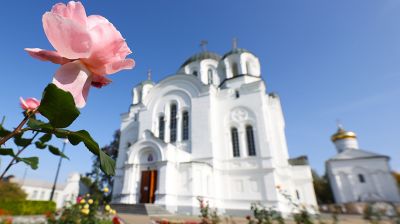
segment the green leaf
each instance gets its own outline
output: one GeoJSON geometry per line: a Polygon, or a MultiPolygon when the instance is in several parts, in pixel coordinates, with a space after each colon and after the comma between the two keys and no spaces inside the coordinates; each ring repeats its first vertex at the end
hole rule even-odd
{"type": "Polygon", "coordinates": [[[92,137],[90,135],[86,130],[79,130],[81,131],[74,132],[70,132],[68,135],[68,140],[69,140],[71,144],[76,145],[80,143],[81,142],[83,142],[88,149],[94,154],[98,156],[100,160],[100,167],[102,171],[108,175],[114,175],[115,173],[115,161],[100,149],[98,143],[94,141],[92,137]]]}
{"type": "Polygon", "coordinates": [[[2,125],[0,125],[0,137],[4,137],[10,133],[12,133],[8,130],[4,129],[2,125]]]}
{"type": "Polygon", "coordinates": [[[39,158],[37,157],[27,157],[23,158],[19,158],[16,160],[21,161],[28,165],[33,169],[36,170],[38,168],[39,158]]]}
{"type": "Polygon", "coordinates": [[[22,134],[18,134],[20,135],[16,135],[14,138],[14,143],[19,146],[24,147],[28,146],[30,143],[31,145],[32,139],[30,139],[22,138],[22,134]]]}
{"type": "Polygon", "coordinates": [[[0,148],[0,155],[4,155],[15,156],[13,149],[9,148],[0,148]]]}
{"type": "Polygon", "coordinates": [[[61,152],[58,148],[51,145],[48,145],[48,148],[51,153],[58,156],[62,156],[61,157],[69,159],[65,154],[61,152]]]}
{"type": "Polygon", "coordinates": [[[44,121],[37,120],[33,118],[30,118],[27,123],[28,127],[35,129],[39,129],[43,128],[48,129],[52,129],[53,127],[48,123],[42,122],[44,121]]]}
{"type": "Polygon", "coordinates": [[[39,106],[38,110],[41,114],[47,118],[52,126],[56,128],[63,128],[67,127],[78,117],[80,113],[78,109],[76,108],[73,97],[70,93],[58,88],[55,84],[49,84],[44,90],[40,106],[39,106]]]}
{"type": "Polygon", "coordinates": [[[68,137],[68,134],[71,132],[63,129],[54,129],[53,132],[56,136],[58,138],[64,138],[64,139],[68,137]]]}
{"type": "Polygon", "coordinates": [[[99,154],[100,160],[100,167],[102,171],[108,175],[115,175],[115,160],[114,160],[109,156],[107,154],[100,150],[100,156],[99,154]]]}
{"type": "Polygon", "coordinates": [[[51,140],[52,136],[50,133],[47,133],[45,134],[38,139],[43,143],[47,142],[51,140]]]}
{"type": "Polygon", "coordinates": [[[68,138],[69,142],[74,145],[76,145],[80,143],[81,142],[83,142],[85,145],[93,154],[98,155],[99,155],[99,150],[100,152],[99,145],[93,139],[90,135],[86,130],[79,130],[81,131],[71,132],[69,133],[68,138]]]}
{"type": "Polygon", "coordinates": [[[35,144],[38,149],[45,149],[47,146],[48,145],[40,141],[36,141],[35,144]]]}

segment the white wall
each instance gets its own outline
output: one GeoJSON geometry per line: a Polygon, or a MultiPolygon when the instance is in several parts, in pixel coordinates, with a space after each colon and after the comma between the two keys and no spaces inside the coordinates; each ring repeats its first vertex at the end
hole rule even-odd
{"type": "Polygon", "coordinates": [[[371,200],[380,201],[388,201],[399,202],[400,200],[399,193],[396,184],[388,166],[388,162],[386,158],[367,158],[365,159],[339,160],[327,161],[327,170],[334,195],[336,203],[343,203],[355,201],[366,201],[371,200]],[[364,183],[360,182],[358,175],[363,175],[365,181],[364,183]]]}

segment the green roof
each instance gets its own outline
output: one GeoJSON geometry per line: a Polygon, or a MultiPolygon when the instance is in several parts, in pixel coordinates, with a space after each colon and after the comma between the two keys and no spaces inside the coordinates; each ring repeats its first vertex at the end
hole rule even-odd
{"type": "Polygon", "coordinates": [[[200,61],[206,59],[213,59],[219,61],[221,58],[221,56],[213,52],[208,51],[205,51],[198,53],[192,56],[185,61],[181,66],[182,67],[187,66],[185,65],[192,63],[190,62],[200,61]]]}
{"type": "Polygon", "coordinates": [[[245,53],[252,53],[246,49],[242,48],[236,48],[234,49],[233,49],[224,55],[223,55],[222,59],[224,59],[229,56],[233,54],[238,54],[247,52],[245,53]]]}

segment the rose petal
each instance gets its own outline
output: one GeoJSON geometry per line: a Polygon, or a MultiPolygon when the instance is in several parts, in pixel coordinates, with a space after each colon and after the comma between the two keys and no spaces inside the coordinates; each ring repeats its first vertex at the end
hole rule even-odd
{"type": "Polygon", "coordinates": [[[89,30],[96,26],[100,24],[105,24],[110,23],[105,17],[98,15],[91,15],[87,17],[87,29],[89,29],[89,30]]]}
{"type": "Polygon", "coordinates": [[[92,38],[93,47],[92,49],[92,53],[89,58],[82,59],[88,66],[91,71],[98,75],[110,74],[114,73],[124,68],[132,68],[132,61],[128,62],[124,61],[127,55],[131,53],[131,52],[121,34],[108,20],[103,17],[99,16],[88,16],[88,24],[89,32],[92,38]],[[115,66],[114,64],[130,64],[129,66],[115,66]],[[121,67],[121,69],[117,68],[121,67]]]}
{"type": "Polygon", "coordinates": [[[57,71],[53,79],[53,83],[62,89],[71,93],[74,98],[76,106],[79,108],[85,107],[86,103],[88,94],[91,84],[92,80],[92,76],[89,70],[85,66],[85,65],[78,60],[70,62],[61,66],[57,71]]]}
{"type": "Polygon", "coordinates": [[[25,48],[24,50],[31,56],[42,61],[50,61],[56,64],[64,64],[69,62],[72,60],[63,57],[59,55],[56,51],[50,51],[37,48],[25,48]]]}
{"type": "Polygon", "coordinates": [[[100,67],[94,68],[90,68],[91,71],[95,74],[112,74],[125,69],[132,69],[135,65],[135,61],[132,59],[123,59],[125,60],[120,60],[106,64],[100,67]]]}
{"type": "Polygon", "coordinates": [[[25,99],[27,100],[25,101],[28,106],[28,108],[34,110],[32,109],[36,109],[40,104],[40,101],[35,98],[27,98],[29,99],[25,99]]]}
{"type": "Polygon", "coordinates": [[[40,101],[35,98],[27,98],[25,101],[21,96],[20,99],[20,104],[22,109],[25,110],[35,110],[38,106],[39,108],[40,102],[40,101]]]}
{"type": "Polygon", "coordinates": [[[54,13],[46,12],[43,16],[43,25],[45,33],[47,37],[52,45],[57,51],[61,56],[66,58],[71,59],[85,58],[91,56],[92,40],[90,34],[87,32],[86,27],[73,20],[66,18],[54,13]]]}
{"type": "Polygon", "coordinates": [[[21,107],[23,110],[27,110],[28,108],[28,106],[25,101],[21,96],[20,99],[19,97],[21,107]]]}
{"type": "Polygon", "coordinates": [[[87,17],[86,14],[85,10],[81,2],[70,1],[67,5],[66,5],[62,3],[58,3],[53,6],[51,12],[59,15],[63,17],[68,18],[77,22],[84,26],[86,26],[87,17]]]}
{"type": "Polygon", "coordinates": [[[97,88],[100,88],[106,85],[107,85],[112,82],[112,81],[104,76],[98,75],[93,75],[93,77],[91,85],[97,88]]]}

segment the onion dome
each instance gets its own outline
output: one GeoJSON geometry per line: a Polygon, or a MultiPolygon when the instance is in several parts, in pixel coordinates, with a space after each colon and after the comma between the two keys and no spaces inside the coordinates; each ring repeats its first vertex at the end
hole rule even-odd
{"type": "Polygon", "coordinates": [[[249,53],[255,55],[246,49],[242,48],[235,48],[233,49],[227,53],[223,55],[222,60],[229,56],[234,54],[249,53]]]}
{"type": "Polygon", "coordinates": [[[338,140],[347,139],[355,139],[357,138],[355,133],[351,131],[347,131],[345,130],[341,127],[339,127],[336,133],[332,135],[331,140],[334,142],[338,140]]]}
{"type": "Polygon", "coordinates": [[[206,59],[213,59],[217,61],[219,61],[221,58],[221,56],[213,52],[207,51],[203,51],[201,52],[196,54],[187,59],[184,63],[180,66],[181,68],[191,63],[196,61],[200,61],[206,59]]]}

